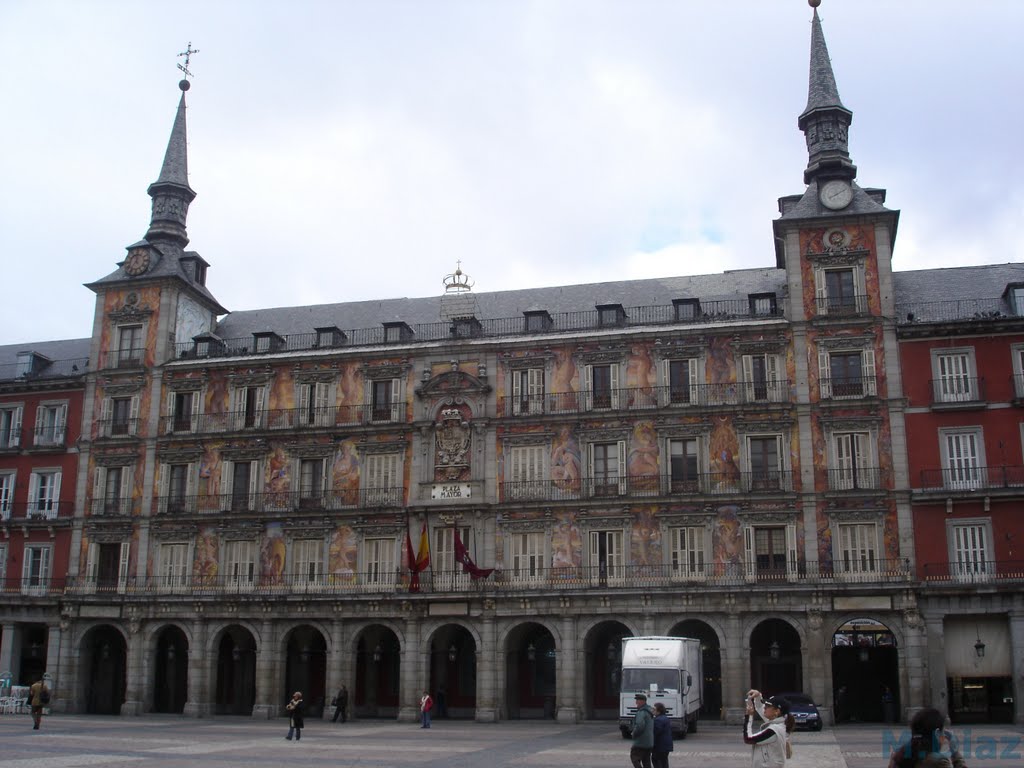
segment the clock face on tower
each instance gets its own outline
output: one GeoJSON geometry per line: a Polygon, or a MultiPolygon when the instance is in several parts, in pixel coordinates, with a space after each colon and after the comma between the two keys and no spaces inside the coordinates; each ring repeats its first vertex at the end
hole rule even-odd
{"type": "Polygon", "coordinates": [[[123,266],[126,273],[132,276],[140,275],[144,273],[149,269],[150,263],[150,254],[148,250],[144,248],[135,248],[130,250],[127,257],[124,262],[123,266]]]}
{"type": "Polygon", "coordinates": [[[844,180],[834,179],[824,183],[820,189],[819,198],[823,206],[832,210],[839,210],[844,208],[849,205],[852,200],[853,194],[850,183],[844,180]]]}

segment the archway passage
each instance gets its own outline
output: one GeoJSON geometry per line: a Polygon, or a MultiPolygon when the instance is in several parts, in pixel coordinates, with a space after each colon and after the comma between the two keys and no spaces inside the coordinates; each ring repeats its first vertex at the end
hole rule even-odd
{"type": "Polygon", "coordinates": [[[288,696],[297,691],[302,691],[305,704],[307,717],[320,718],[325,708],[326,690],[326,642],[322,633],[313,626],[304,625],[294,629],[289,635],[287,644],[286,659],[285,689],[288,696]]]}
{"type": "MultiPolygon", "coordinates": [[[[45,624],[25,624],[20,626],[21,632],[21,640],[20,663],[14,671],[16,677],[15,684],[29,686],[41,679],[47,669],[48,630],[45,624]]],[[[5,631],[4,636],[4,643],[12,643],[5,631]]],[[[19,659],[15,658],[11,660],[17,663],[19,659]]]]}
{"type": "Polygon", "coordinates": [[[554,638],[549,630],[542,625],[530,622],[517,626],[509,633],[505,647],[506,665],[506,707],[509,719],[554,719],[556,712],[556,651],[554,638]]]}
{"type": "Polygon", "coordinates": [[[619,715],[620,701],[622,639],[632,634],[625,625],[617,621],[605,621],[594,626],[588,633],[584,641],[585,660],[584,664],[585,676],[585,717],[589,719],[606,720],[617,720],[619,715]]]}
{"type": "Polygon", "coordinates": [[[180,628],[170,625],[160,632],[156,642],[156,651],[154,661],[153,711],[161,713],[182,713],[188,697],[188,683],[189,647],[187,638],[180,628]]]}
{"type": "Polygon", "coordinates": [[[844,623],[833,636],[831,653],[834,700],[834,716],[836,722],[897,722],[900,709],[899,668],[898,652],[894,635],[885,624],[870,618],[859,618],[844,623]]]}
{"type": "Polygon", "coordinates": [[[101,625],[90,630],[83,639],[82,648],[83,664],[88,673],[85,677],[86,686],[84,691],[85,709],[87,714],[119,715],[124,702],[126,689],[127,647],[124,637],[115,627],[108,625],[101,625]]]}
{"type": "Polygon", "coordinates": [[[398,718],[401,672],[401,648],[398,638],[392,630],[382,625],[372,625],[359,634],[356,649],[356,686],[353,699],[354,715],[361,718],[398,718]]]}
{"type": "Polygon", "coordinates": [[[680,622],[673,627],[669,634],[676,637],[686,637],[698,639],[701,644],[703,685],[700,718],[707,720],[719,720],[722,716],[721,660],[720,645],[718,635],[711,626],[701,620],[689,619],[680,622]]]}
{"type": "Polygon", "coordinates": [[[439,628],[430,641],[430,681],[429,688],[435,701],[434,716],[441,718],[452,718],[473,719],[476,712],[476,646],[473,636],[462,626],[451,624],[439,628]]]}
{"type": "Polygon", "coordinates": [[[801,643],[798,633],[786,622],[779,619],[767,619],[756,626],[751,635],[750,642],[752,686],[768,695],[785,692],[802,692],[802,662],[801,643]]]}
{"type": "Polygon", "coordinates": [[[217,644],[217,667],[215,711],[218,714],[251,716],[255,701],[256,643],[251,633],[246,629],[237,625],[232,625],[224,630],[217,644]]]}

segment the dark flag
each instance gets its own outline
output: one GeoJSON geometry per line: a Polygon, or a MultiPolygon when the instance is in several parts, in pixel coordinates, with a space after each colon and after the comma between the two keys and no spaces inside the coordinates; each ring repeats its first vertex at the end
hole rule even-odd
{"type": "Polygon", "coordinates": [[[407,568],[410,570],[411,574],[409,589],[410,592],[420,592],[419,577],[419,570],[417,566],[417,558],[414,552],[410,534],[407,527],[405,547],[406,551],[407,568]]]}
{"type": "Polygon", "coordinates": [[[470,574],[472,579],[486,578],[492,574],[494,569],[486,569],[477,567],[471,558],[464,544],[461,539],[457,527],[454,531],[454,538],[455,558],[457,562],[461,563],[464,571],[470,574]]]}

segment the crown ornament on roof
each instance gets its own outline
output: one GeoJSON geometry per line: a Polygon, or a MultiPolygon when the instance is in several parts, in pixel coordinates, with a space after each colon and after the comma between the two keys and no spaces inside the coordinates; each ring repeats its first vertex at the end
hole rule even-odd
{"type": "Polygon", "coordinates": [[[461,260],[458,260],[455,272],[445,276],[443,281],[446,294],[453,293],[465,293],[470,291],[474,285],[474,281],[466,274],[461,271],[461,260]]]}

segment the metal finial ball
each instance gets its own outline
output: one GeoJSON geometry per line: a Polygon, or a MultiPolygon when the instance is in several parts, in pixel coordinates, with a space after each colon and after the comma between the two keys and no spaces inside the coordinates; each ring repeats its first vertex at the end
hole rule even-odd
{"type": "Polygon", "coordinates": [[[808,0],[810,7],[815,8],[819,7],[821,3],[821,0],[808,0]]]}
{"type": "Polygon", "coordinates": [[[180,90],[184,92],[190,90],[190,82],[186,79],[184,79],[179,82],[179,86],[180,90]]]}

